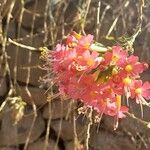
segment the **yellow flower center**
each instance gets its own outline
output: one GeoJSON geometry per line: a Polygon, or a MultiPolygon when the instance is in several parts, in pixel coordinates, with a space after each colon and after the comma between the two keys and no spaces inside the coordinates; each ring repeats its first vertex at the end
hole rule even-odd
{"type": "Polygon", "coordinates": [[[112,88],[108,88],[107,90],[106,88],[106,92],[110,93],[110,95],[113,91],[113,89],[112,88]]]}
{"type": "Polygon", "coordinates": [[[117,68],[113,68],[112,73],[112,75],[114,75],[118,74],[118,72],[117,68]]]}
{"type": "Polygon", "coordinates": [[[127,72],[131,72],[133,69],[134,68],[130,65],[127,65],[125,68],[125,69],[127,72]]]}
{"type": "Polygon", "coordinates": [[[123,79],[123,83],[126,85],[130,85],[132,81],[129,77],[127,77],[123,79]]]}
{"type": "MultiPolygon", "coordinates": [[[[71,48],[72,48],[78,45],[76,44],[78,43],[72,42],[67,44],[69,45],[68,46],[71,48]]],[[[73,49],[69,49],[71,50],[73,49]]]]}
{"type": "Polygon", "coordinates": [[[90,94],[92,97],[96,97],[97,93],[96,91],[91,91],[90,94]]]}
{"type": "Polygon", "coordinates": [[[82,35],[75,32],[74,33],[74,37],[79,40],[80,38],[81,40],[82,35]]]}
{"type": "Polygon", "coordinates": [[[92,66],[94,64],[94,60],[92,59],[88,59],[87,61],[87,65],[92,66]]]}
{"type": "Polygon", "coordinates": [[[91,44],[87,42],[83,45],[85,49],[89,49],[90,45],[91,44]]]}
{"type": "Polygon", "coordinates": [[[142,93],[142,89],[141,88],[137,88],[135,91],[136,94],[139,95],[142,93]]]}
{"type": "Polygon", "coordinates": [[[115,63],[116,62],[119,60],[119,56],[115,55],[113,55],[112,59],[115,63]]]}

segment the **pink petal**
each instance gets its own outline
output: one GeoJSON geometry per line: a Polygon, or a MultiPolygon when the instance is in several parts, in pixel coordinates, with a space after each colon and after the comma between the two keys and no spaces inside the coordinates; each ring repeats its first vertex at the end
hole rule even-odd
{"type": "Polygon", "coordinates": [[[150,83],[148,81],[143,84],[143,89],[150,89],[150,83]]]}
{"type": "Polygon", "coordinates": [[[119,54],[122,49],[120,46],[113,46],[112,48],[113,54],[119,54]]]}
{"type": "Polygon", "coordinates": [[[133,83],[135,88],[139,88],[142,87],[142,80],[134,80],[133,83]]]}
{"type": "Polygon", "coordinates": [[[142,91],[142,96],[147,100],[149,100],[150,98],[150,90],[144,90],[146,91],[142,91]]]}
{"type": "Polygon", "coordinates": [[[134,66],[134,72],[140,74],[138,73],[142,73],[145,69],[143,65],[144,64],[138,63],[137,62],[134,66]]]}
{"type": "Polygon", "coordinates": [[[123,113],[128,112],[129,108],[125,106],[121,106],[120,111],[125,112],[123,113]]]}
{"type": "Polygon", "coordinates": [[[128,58],[129,65],[130,64],[134,64],[138,62],[139,58],[139,57],[132,55],[128,58]]]}

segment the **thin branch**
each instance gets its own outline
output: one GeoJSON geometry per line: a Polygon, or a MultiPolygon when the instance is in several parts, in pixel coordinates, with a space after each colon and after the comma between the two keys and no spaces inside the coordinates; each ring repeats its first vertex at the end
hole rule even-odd
{"type": "Polygon", "coordinates": [[[89,120],[87,128],[87,135],[85,143],[86,150],[89,150],[89,143],[90,135],[90,131],[92,123],[92,116],[93,110],[94,109],[90,108],[88,118],[89,120]]]}
{"type": "Polygon", "coordinates": [[[9,38],[8,37],[8,41],[13,44],[19,47],[33,51],[41,51],[36,48],[31,46],[30,46],[19,43],[9,38]]]}

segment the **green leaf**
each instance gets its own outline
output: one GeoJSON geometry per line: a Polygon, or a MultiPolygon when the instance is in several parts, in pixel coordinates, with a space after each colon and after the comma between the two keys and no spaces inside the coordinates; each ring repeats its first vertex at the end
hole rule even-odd
{"type": "Polygon", "coordinates": [[[99,43],[95,43],[91,45],[90,48],[92,51],[95,51],[103,53],[108,51],[109,49],[109,48],[104,46],[103,44],[99,43]]]}

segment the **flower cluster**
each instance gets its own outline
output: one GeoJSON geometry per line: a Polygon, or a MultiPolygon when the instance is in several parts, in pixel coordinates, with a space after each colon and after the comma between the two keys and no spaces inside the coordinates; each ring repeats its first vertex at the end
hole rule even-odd
{"type": "Polygon", "coordinates": [[[79,100],[83,102],[86,106],[90,106],[100,114],[105,114],[111,116],[116,116],[117,118],[121,118],[126,117],[124,113],[128,112],[128,106],[122,106],[122,96],[125,95],[127,99],[131,99],[136,100],[136,103],[143,104],[147,104],[146,100],[150,99],[150,83],[148,82],[142,83],[139,74],[148,68],[148,64],[139,62],[139,58],[133,55],[129,55],[127,51],[122,49],[120,46],[114,46],[110,48],[104,50],[97,46],[93,39],[93,36],[89,34],[90,35],[83,36],[75,32],[71,32],[67,37],[63,44],[58,44],[55,49],[52,53],[52,71],[53,69],[55,83],[59,86],[59,90],[62,95],[66,95],[75,100],[79,100]]]}

